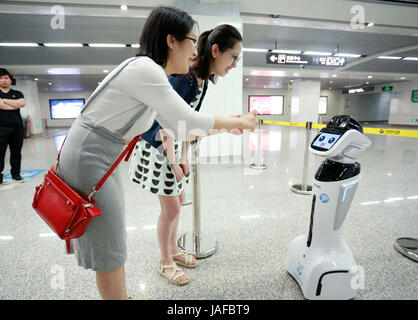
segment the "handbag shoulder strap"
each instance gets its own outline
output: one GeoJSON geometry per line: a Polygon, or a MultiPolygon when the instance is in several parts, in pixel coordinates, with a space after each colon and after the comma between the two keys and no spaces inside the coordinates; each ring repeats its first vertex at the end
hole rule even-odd
{"type": "Polygon", "coordinates": [[[55,174],[57,174],[58,167],[61,151],[66,140],[67,136],[68,135],[66,135],[62,143],[59,151],[57,157],[54,169],[55,174]]]}
{"type": "Polygon", "coordinates": [[[129,161],[128,160],[136,144],[141,136],[142,135],[138,135],[133,138],[129,144],[122,153],[112,166],[105,175],[93,189],[89,196],[88,197],[91,201],[91,197],[97,192],[98,192],[104,183],[113,172],[125,156],[126,156],[125,161],[129,161]]]}
{"type": "MultiPolygon", "coordinates": [[[[109,177],[120,163],[125,156],[125,161],[128,161],[131,154],[136,144],[142,135],[137,135],[131,140],[129,144],[111,167],[104,176],[94,188],[88,197],[89,201],[91,201],[92,196],[99,191],[102,186],[104,183],[109,177]]],[[[60,150],[57,157],[56,164],[54,168],[54,172],[57,174],[58,163],[59,161],[62,148],[66,139],[66,136],[60,148],[60,150]]]]}

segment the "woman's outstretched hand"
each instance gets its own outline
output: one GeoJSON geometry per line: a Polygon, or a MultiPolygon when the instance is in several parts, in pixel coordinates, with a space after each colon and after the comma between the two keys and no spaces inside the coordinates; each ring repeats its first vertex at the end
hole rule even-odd
{"type": "Polygon", "coordinates": [[[255,108],[254,110],[253,110],[247,114],[241,115],[241,117],[240,117],[243,121],[243,129],[249,129],[252,131],[254,131],[257,125],[257,121],[256,116],[258,112],[255,108]]]}
{"type": "Polygon", "coordinates": [[[218,134],[219,130],[223,130],[227,129],[230,132],[232,129],[234,134],[239,133],[234,129],[238,129],[241,133],[246,130],[254,131],[257,125],[257,121],[256,117],[257,113],[257,109],[250,112],[250,113],[237,116],[224,117],[222,116],[215,116],[215,123],[213,128],[216,132],[212,134],[218,134]]]}
{"type": "Polygon", "coordinates": [[[255,130],[257,123],[256,114],[257,116],[258,111],[254,109],[250,113],[241,115],[234,116],[234,117],[238,117],[241,119],[242,123],[242,128],[236,128],[231,130],[230,133],[236,135],[242,134],[243,130],[246,129],[253,131],[255,130]]]}

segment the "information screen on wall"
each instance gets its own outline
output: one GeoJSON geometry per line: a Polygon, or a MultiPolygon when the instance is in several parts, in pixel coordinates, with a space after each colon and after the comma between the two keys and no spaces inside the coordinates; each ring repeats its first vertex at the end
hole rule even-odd
{"type": "Polygon", "coordinates": [[[263,96],[249,95],[249,111],[250,113],[253,109],[257,109],[259,114],[266,115],[283,115],[283,106],[284,96],[263,96]]]}
{"type": "Polygon", "coordinates": [[[85,100],[81,98],[82,99],[53,99],[49,100],[50,108],[50,113],[51,119],[73,119],[77,117],[80,113],[85,104],[85,100]]]}

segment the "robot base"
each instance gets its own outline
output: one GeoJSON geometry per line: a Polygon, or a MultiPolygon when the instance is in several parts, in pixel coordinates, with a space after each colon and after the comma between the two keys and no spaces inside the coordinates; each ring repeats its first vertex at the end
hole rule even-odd
{"type": "Polygon", "coordinates": [[[354,298],[357,292],[352,280],[355,275],[351,270],[355,266],[355,262],[350,250],[345,242],[341,239],[338,244],[333,244],[332,248],[307,248],[307,236],[303,235],[293,239],[287,253],[287,270],[297,282],[301,288],[305,298],[311,300],[346,300],[354,298]]]}

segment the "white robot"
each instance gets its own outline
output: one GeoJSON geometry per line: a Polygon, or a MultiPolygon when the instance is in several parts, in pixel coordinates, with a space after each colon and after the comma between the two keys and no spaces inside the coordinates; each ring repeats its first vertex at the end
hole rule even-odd
{"type": "Polygon", "coordinates": [[[357,188],[360,175],[360,164],[355,161],[372,143],[363,133],[363,128],[357,121],[346,115],[334,116],[326,127],[320,130],[310,145],[311,153],[326,157],[316,172],[313,187],[313,196],[311,208],[309,231],[307,235],[302,235],[293,239],[287,253],[287,270],[297,282],[301,288],[305,298],[313,300],[342,299],[351,299],[355,297],[357,292],[354,276],[356,263],[348,246],[341,236],[341,228],[357,188]]]}

